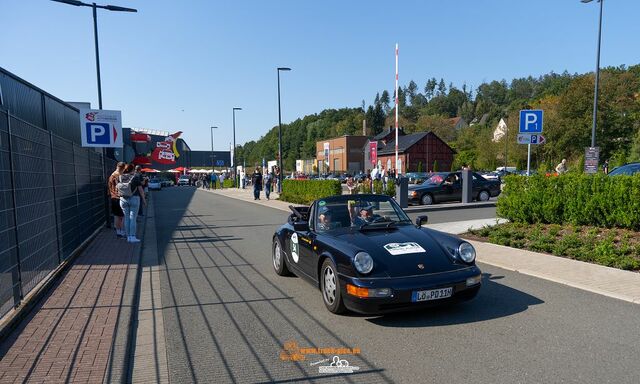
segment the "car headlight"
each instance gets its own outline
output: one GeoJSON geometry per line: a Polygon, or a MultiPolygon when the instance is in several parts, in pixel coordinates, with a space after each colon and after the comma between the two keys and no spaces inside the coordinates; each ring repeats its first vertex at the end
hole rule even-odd
{"type": "Polygon", "coordinates": [[[366,274],[370,273],[373,268],[373,260],[369,254],[365,252],[358,252],[354,258],[354,264],[357,271],[362,274],[366,274]]]}
{"type": "Polygon", "coordinates": [[[408,195],[410,196],[408,197],[417,197],[418,193],[415,191],[409,191],[408,195]]]}
{"type": "Polygon", "coordinates": [[[458,253],[460,257],[463,261],[467,263],[471,263],[475,260],[476,256],[476,253],[474,247],[470,244],[466,242],[464,242],[459,245],[458,249],[458,253]]]}

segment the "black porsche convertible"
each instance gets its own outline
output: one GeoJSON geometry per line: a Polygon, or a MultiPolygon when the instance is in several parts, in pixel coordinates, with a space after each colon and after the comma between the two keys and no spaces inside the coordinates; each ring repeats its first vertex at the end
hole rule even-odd
{"type": "Polygon", "coordinates": [[[406,214],[392,198],[382,195],[360,194],[329,197],[317,200],[309,206],[289,206],[292,211],[287,222],[279,228],[273,236],[272,263],[277,275],[285,275],[292,273],[309,281],[321,290],[323,300],[328,310],[334,313],[341,313],[347,310],[367,314],[378,314],[395,311],[415,309],[446,302],[468,300],[476,297],[481,285],[481,272],[475,263],[475,250],[471,244],[457,237],[423,227],[426,216],[418,217],[414,225],[406,214]]]}

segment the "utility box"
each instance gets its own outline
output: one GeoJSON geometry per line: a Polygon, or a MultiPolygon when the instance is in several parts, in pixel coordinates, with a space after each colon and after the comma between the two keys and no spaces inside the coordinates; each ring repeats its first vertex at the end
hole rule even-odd
{"type": "Polygon", "coordinates": [[[408,208],[408,177],[400,177],[396,186],[396,196],[395,198],[401,208],[408,208]]]}
{"type": "Polygon", "coordinates": [[[473,200],[473,185],[472,172],[467,169],[462,170],[462,203],[471,203],[473,200]]]}

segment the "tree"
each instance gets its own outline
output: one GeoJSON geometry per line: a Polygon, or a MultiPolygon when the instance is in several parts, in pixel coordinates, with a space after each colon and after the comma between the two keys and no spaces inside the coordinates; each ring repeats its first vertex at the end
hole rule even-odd
{"type": "Polygon", "coordinates": [[[427,82],[425,86],[425,96],[427,100],[431,100],[433,98],[436,86],[437,86],[437,82],[435,78],[430,78],[427,82]]]}
{"type": "Polygon", "coordinates": [[[414,100],[417,94],[418,87],[416,83],[415,83],[412,79],[406,89],[406,93],[408,97],[409,101],[412,105],[414,104],[414,100]]]}
{"type": "Polygon", "coordinates": [[[445,95],[447,91],[446,84],[445,85],[444,79],[441,78],[439,83],[438,84],[436,94],[436,96],[441,96],[445,95]]]}
{"type": "Polygon", "coordinates": [[[385,113],[386,114],[388,114],[390,110],[390,105],[389,107],[390,100],[390,96],[388,91],[386,90],[384,90],[380,98],[380,102],[385,113]]]}

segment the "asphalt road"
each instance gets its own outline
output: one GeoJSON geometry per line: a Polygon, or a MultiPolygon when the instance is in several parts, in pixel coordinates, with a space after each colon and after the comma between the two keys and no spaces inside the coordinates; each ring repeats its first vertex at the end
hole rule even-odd
{"type": "Polygon", "coordinates": [[[172,382],[242,383],[267,382],[428,383],[640,383],[640,306],[484,265],[483,289],[473,302],[418,312],[383,316],[332,315],[324,308],[319,290],[301,279],[278,277],[272,270],[270,252],[272,233],[286,218],[285,212],[187,188],[170,188],[154,193],[158,242],[163,271],[161,279],[162,300],[170,378],[172,382]],[[321,355],[307,355],[307,359],[299,362],[284,361],[279,357],[286,342],[295,342],[299,347],[340,348],[360,348],[360,354],[339,356],[360,369],[351,374],[319,374],[319,366],[330,362],[310,365],[326,358],[321,355]]]}

